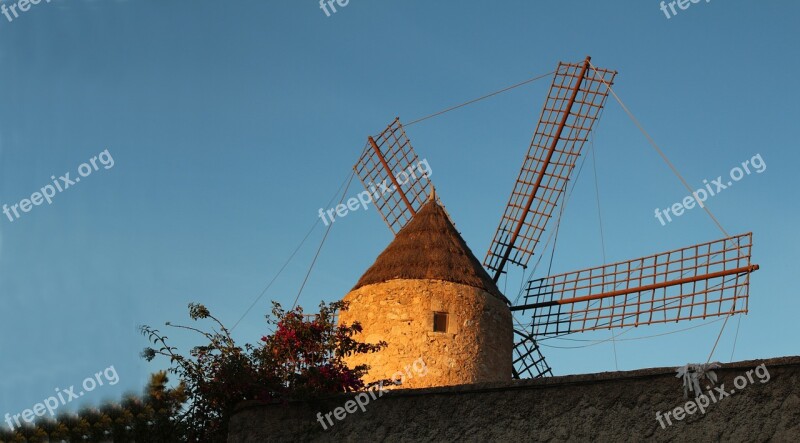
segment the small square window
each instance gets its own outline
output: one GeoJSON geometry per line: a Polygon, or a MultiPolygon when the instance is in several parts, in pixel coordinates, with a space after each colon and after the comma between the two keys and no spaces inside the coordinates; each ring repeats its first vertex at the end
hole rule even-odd
{"type": "Polygon", "coordinates": [[[433,332],[447,332],[448,314],[445,312],[434,312],[433,325],[433,332]]]}

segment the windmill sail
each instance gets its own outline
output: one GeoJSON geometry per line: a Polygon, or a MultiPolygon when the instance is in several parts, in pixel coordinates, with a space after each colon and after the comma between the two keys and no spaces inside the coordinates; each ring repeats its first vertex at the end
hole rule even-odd
{"type": "Polygon", "coordinates": [[[590,69],[590,57],[583,62],[575,64],[559,63],[530,146],[509,201],[484,261],[484,265],[497,283],[508,262],[525,267],[534,251],[573,170],[576,162],[595,122],[599,116],[608,95],[608,85],[612,85],[616,72],[602,69],[590,69]]]}
{"type": "Polygon", "coordinates": [[[553,375],[550,367],[545,360],[535,339],[528,333],[519,329],[515,328],[514,332],[515,340],[513,355],[513,377],[517,379],[522,378],[538,378],[553,375]]]}
{"type": "Polygon", "coordinates": [[[758,265],[751,264],[752,232],[741,235],[608,265],[532,280],[528,284],[524,305],[511,307],[512,311],[533,311],[531,329],[533,337],[551,336],[586,331],[697,319],[748,312],[749,274],[759,269],[758,265]]]}
{"type": "Polygon", "coordinates": [[[396,234],[419,210],[429,199],[434,187],[430,180],[431,170],[426,160],[418,159],[398,117],[385,130],[375,137],[369,137],[362,155],[354,167],[356,173],[367,192],[371,194],[373,203],[392,232],[396,234]]]}

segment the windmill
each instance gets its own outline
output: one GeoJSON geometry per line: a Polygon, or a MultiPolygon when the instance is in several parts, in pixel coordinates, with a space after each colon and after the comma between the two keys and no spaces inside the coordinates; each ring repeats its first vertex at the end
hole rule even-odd
{"type": "MultiPolygon", "coordinates": [[[[537,340],[582,332],[748,313],[749,274],[759,269],[751,261],[752,233],[747,233],[638,258],[560,274],[532,278],[525,284],[522,296],[513,301],[502,295],[512,315],[514,337],[511,370],[513,378],[535,378],[553,374],[541,351],[537,340]]],[[[489,292],[497,291],[496,284],[512,264],[526,269],[532,256],[539,253],[542,237],[559,206],[563,207],[567,187],[583,147],[601,113],[616,75],[614,71],[594,67],[588,57],[580,63],[559,63],[556,70],[529,148],[507,204],[480,270],[472,270],[472,286],[481,286],[489,292]],[[493,284],[485,282],[487,275],[493,284]]],[[[399,119],[395,120],[377,136],[370,137],[354,169],[384,220],[395,235],[402,235],[404,229],[431,201],[440,204],[429,175],[411,174],[419,160],[399,119]],[[390,192],[377,192],[378,184],[390,192]]],[[[473,264],[467,260],[458,265],[468,270],[473,264]]]]}

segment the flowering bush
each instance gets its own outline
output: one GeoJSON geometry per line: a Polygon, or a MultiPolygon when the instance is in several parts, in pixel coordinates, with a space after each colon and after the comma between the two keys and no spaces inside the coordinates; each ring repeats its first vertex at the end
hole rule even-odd
{"type": "Polygon", "coordinates": [[[274,326],[274,333],[261,337],[259,345],[246,344],[242,347],[236,345],[227,328],[202,305],[190,303],[189,312],[192,320],[211,320],[216,328],[211,333],[190,326],[168,325],[200,334],[209,343],[192,348],[188,356],[183,356],[166,342],[168,338],[155,329],[145,326],[140,329],[157,348],[146,348],[142,355],[149,361],[160,355],[170,358],[170,371],[178,375],[188,396],[187,405],[176,420],[186,431],[186,442],[225,441],[228,421],[236,405],[245,400],[280,401],[308,398],[319,395],[359,390],[365,387],[362,378],[368,369],[365,364],[350,369],[344,362],[344,357],[354,354],[375,352],[384,347],[387,343],[367,344],[358,342],[352,337],[361,330],[360,324],[336,325],[336,313],[347,308],[346,302],[334,302],[329,304],[321,303],[319,314],[307,317],[300,306],[285,312],[278,303],[273,303],[272,317],[267,316],[268,323],[274,326]]]}

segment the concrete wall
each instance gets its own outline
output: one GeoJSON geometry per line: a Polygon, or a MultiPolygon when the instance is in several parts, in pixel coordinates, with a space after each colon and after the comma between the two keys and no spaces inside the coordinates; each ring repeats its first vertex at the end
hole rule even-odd
{"type": "Polygon", "coordinates": [[[281,441],[575,441],[757,441],[800,442],[800,356],[729,364],[717,371],[726,392],[734,388],[734,378],[764,363],[771,379],[762,384],[756,376],[753,383],[708,407],[705,414],[697,412],[662,429],[656,419],[656,412],[670,410],[685,403],[681,382],[675,376],[674,367],[634,371],[558,377],[500,383],[416,390],[395,390],[375,398],[346,416],[325,430],[317,420],[317,412],[325,414],[353,399],[354,395],[342,395],[310,403],[291,403],[287,405],[243,404],[230,422],[230,443],[281,441]]]}
{"type": "Polygon", "coordinates": [[[369,343],[386,342],[390,345],[378,353],[352,356],[346,360],[350,366],[367,363],[371,368],[365,382],[396,378],[398,373],[412,373],[411,377],[403,377],[403,388],[417,388],[497,381],[510,381],[512,370],[513,335],[511,314],[505,303],[484,291],[471,286],[436,280],[413,280],[399,279],[362,287],[348,294],[344,299],[350,302],[349,310],[340,314],[340,321],[350,324],[355,320],[361,321],[363,331],[357,340],[369,343]],[[447,333],[433,332],[433,312],[448,312],[447,333]],[[426,371],[413,371],[415,361],[419,369],[419,359],[425,363],[426,371]]]}

